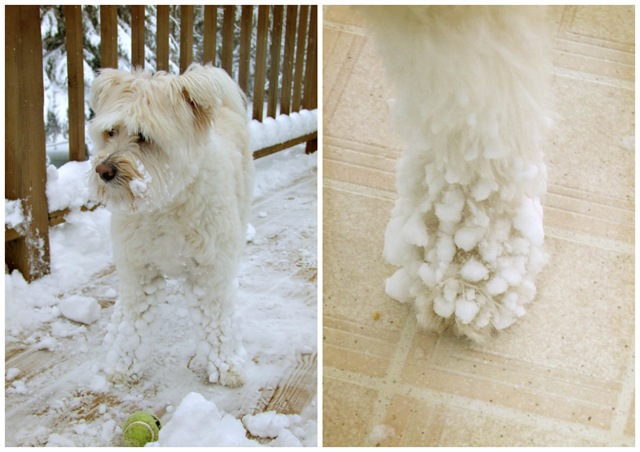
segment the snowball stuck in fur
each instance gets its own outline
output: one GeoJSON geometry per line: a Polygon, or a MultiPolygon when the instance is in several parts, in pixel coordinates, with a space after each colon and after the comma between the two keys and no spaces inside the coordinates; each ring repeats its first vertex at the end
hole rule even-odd
{"type": "Polygon", "coordinates": [[[468,226],[464,226],[457,231],[454,239],[457,246],[461,249],[465,251],[471,251],[477,244],[481,240],[484,235],[484,228],[478,227],[468,226]]]}
{"type": "Polygon", "coordinates": [[[411,297],[410,290],[411,282],[412,282],[405,269],[401,268],[394,273],[391,277],[386,280],[385,290],[389,296],[401,302],[409,301],[411,297]]]}
{"type": "Polygon", "coordinates": [[[542,222],[542,207],[538,198],[533,199],[529,198],[524,198],[521,203],[516,216],[513,221],[513,226],[519,231],[536,246],[541,246],[544,239],[544,234],[542,222]]]}
{"type": "Polygon", "coordinates": [[[463,265],[460,271],[461,276],[466,280],[470,282],[476,282],[484,280],[488,277],[489,271],[484,265],[474,258],[472,258],[463,265]]]}
{"type": "Polygon", "coordinates": [[[464,324],[469,324],[474,318],[478,312],[480,308],[474,301],[463,299],[458,299],[455,304],[455,314],[458,319],[464,324]]]}

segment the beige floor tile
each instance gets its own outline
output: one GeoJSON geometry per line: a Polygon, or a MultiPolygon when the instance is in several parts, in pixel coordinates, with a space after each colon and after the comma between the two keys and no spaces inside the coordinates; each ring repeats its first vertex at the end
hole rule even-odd
{"type": "Polygon", "coordinates": [[[324,7],[324,209],[323,216],[324,362],[324,445],[439,446],[576,446],[633,445],[635,436],[634,325],[635,186],[634,91],[634,7],[556,6],[549,9],[549,22],[553,30],[553,88],[557,118],[546,147],[550,185],[545,201],[545,223],[550,259],[538,282],[538,297],[529,307],[527,316],[487,345],[479,346],[451,337],[419,332],[410,307],[393,301],[384,295],[384,280],[394,271],[382,258],[384,231],[395,199],[394,166],[403,146],[390,121],[390,95],[381,65],[357,12],[347,7],[324,7]]]}
{"type": "Polygon", "coordinates": [[[606,444],[595,439],[582,440],[572,434],[571,429],[565,429],[552,426],[541,426],[527,419],[510,416],[511,413],[495,413],[471,410],[464,407],[441,403],[436,401],[431,402],[417,401],[412,397],[396,396],[388,411],[385,425],[389,425],[396,434],[380,443],[381,446],[399,446],[409,444],[420,444],[431,446],[532,446],[543,444],[550,446],[601,446],[606,444]]]}
{"type": "Polygon", "coordinates": [[[375,403],[377,392],[362,386],[343,381],[325,378],[324,383],[323,407],[324,413],[323,421],[324,429],[324,444],[334,446],[363,446],[367,443],[369,424],[369,417],[375,403]]]}

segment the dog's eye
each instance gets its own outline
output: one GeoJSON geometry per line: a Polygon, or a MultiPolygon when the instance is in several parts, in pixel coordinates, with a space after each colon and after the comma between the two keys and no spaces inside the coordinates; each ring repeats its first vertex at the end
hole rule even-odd
{"type": "Polygon", "coordinates": [[[138,143],[145,143],[147,141],[145,136],[141,133],[139,133],[137,139],[138,143]]]}
{"type": "Polygon", "coordinates": [[[110,136],[110,138],[115,136],[115,129],[111,129],[105,132],[105,133],[109,138],[110,136]]]}

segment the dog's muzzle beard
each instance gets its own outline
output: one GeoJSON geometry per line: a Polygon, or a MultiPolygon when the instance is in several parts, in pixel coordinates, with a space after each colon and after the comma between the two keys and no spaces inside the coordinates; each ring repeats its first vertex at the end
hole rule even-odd
{"type": "Polygon", "coordinates": [[[130,212],[140,211],[146,207],[150,197],[149,184],[151,180],[140,161],[116,154],[112,154],[98,162],[94,168],[95,174],[94,185],[97,198],[110,209],[122,210],[130,212]]]}

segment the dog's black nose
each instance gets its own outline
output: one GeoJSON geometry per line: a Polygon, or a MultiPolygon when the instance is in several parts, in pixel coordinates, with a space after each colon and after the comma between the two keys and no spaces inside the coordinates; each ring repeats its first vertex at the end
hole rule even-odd
{"type": "Polygon", "coordinates": [[[95,170],[103,181],[108,182],[112,180],[117,174],[117,170],[115,166],[111,163],[101,163],[96,166],[95,170]]]}

